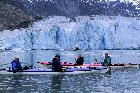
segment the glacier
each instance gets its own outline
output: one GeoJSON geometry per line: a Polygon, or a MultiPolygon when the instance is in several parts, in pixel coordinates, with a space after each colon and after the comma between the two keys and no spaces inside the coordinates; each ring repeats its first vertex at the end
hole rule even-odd
{"type": "Polygon", "coordinates": [[[50,16],[44,19],[37,22],[34,22],[32,26],[28,28],[24,29],[16,29],[12,31],[8,30],[0,31],[0,49],[12,49],[19,48],[24,50],[29,49],[66,49],[64,50],[70,49],[74,49],[75,47],[79,47],[79,49],[84,50],[92,50],[101,49],[99,50],[106,49],[140,49],[140,18],[138,17],[133,17],[113,16],[97,16],[93,15],[91,16],[79,16],[72,19],[67,17],[61,16],[50,16]]]}

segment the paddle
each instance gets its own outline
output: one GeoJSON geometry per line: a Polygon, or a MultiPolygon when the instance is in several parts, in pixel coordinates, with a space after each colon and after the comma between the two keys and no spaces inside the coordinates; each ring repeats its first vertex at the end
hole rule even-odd
{"type": "MultiPolygon", "coordinates": [[[[34,66],[32,65],[27,66],[27,63],[20,62],[22,63],[26,66],[22,66],[22,70],[25,70],[30,69],[34,66]]],[[[11,68],[12,67],[8,67],[0,69],[0,71],[5,70],[7,69],[5,68],[8,68],[10,72],[11,68]]],[[[2,66],[11,64],[12,63],[9,63],[5,64],[1,64],[0,66],[2,66]]]]}
{"type": "Polygon", "coordinates": [[[62,72],[66,71],[66,70],[70,68],[66,67],[62,67],[62,72]]]}
{"type": "Polygon", "coordinates": [[[6,67],[3,67],[3,66],[11,64],[12,63],[1,64],[3,62],[0,62],[0,67],[0,71],[6,70],[6,67]]]}
{"type": "Polygon", "coordinates": [[[4,68],[2,69],[0,69],[0,71],[7,70],[4,68]]]}
{"type": "MultiPolygon", "coordinates": [[[[67,62],[61,62],[61,65],[64,66],[74,66],[74,64],[67,62]]],[[[52,65],[52,62],[36,62],[39,64],[48,65],[52,65]]]]}
{"type": "MultiPolygon", "coordinates": [[[[67,62],[61,62],[61,66],[62,64],[63,68],[67,68],[73,66],[71,67],[78,68],[82,68],[84,66],[82,65],[74,64],[67,62]]],[[[52,62],[36,62],[43,65],[52,65],[52,62]]]]}
{"type": "Polygon", "coordinates": [[[33,67],[33,65],[29,65],[31,66],[26,66],[22,67],[22,70],[32,69],[33,67]]]}

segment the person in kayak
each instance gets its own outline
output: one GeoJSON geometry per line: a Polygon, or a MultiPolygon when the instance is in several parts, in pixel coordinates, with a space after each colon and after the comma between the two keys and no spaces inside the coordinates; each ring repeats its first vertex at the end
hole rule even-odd
{"type": "Polygon", "coordinates": [[[81,56],[81,54],[79,54],[77,59],[75,65],[83,65],[84,61],[84,57],[81,56]]]}
{"type": "Polygon", "coordinates": [[[111,59],[109,55],[108,57],[108,53],[105,53],[105,56],[103,64],[104,66],[108,66],[111,65],[111,59]]]}
{"type": "Polygon", "coordinates": [[[60,60],[60,55],[58,53],[55,57],[54,59],[53,57],[52,64],[52,70],[56,71],[57,72],[61,72],[62,70],[62,66],[60,62],[61,58],[60,60]]]}
{"type": "Polygon", "coordinates": [[[12,69],[13,73],[15,73],[21,71],[22,71],[22,67],[20,61],[19,63],[19,58],[17,56],[14,61],[13,59],[12,63],[11,61],[12,65],[12,69]]]}

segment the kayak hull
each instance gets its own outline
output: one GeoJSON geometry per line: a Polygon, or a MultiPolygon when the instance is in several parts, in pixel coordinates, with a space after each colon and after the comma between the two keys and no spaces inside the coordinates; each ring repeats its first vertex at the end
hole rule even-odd
{"type": "Polygon", "coordinates": [[[110,68],[96,69],[92,69],[86,68],[76,69],[78,68],[67,69],[61,72],[56,72],[50,69],[44,68],[32,68],[34,69],[24,70],[22,72],[18,72],[14,73],[12,71],[8,71],[6,70],[0,71],[0,74],[13,74],[11,75],[16,74],[14,75],[21,74],[19,75],[24,74],[32,74],[30,75],[39,74],[54,74],[52,75],[57,74],[55,75],[60,74],[62,74],[60,75],[65,74],[77,74],[92,73],[106,73],[109,69],[110,68]]]}

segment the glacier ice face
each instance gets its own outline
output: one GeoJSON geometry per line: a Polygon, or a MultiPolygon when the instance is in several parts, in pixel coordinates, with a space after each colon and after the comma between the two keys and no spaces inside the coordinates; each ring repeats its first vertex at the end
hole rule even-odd
{"type": "Polygon", "coordinates": [[[53,17],[49,17],[44,20],[38,21],[40,22],[35,22],[33,26],[27,29],[17,29],[13,31],[7,31],[9,30],[1,31],[0,34],[0,44],[1,48],[7,48],[14,49],[12,48],[31,49],[75,49],[73,48],[78,47],[81,49],[127,49],[140,48],[140,36],[139,38],[140,30],[140,26],[139,28],[140,23],[139,18],[130,17],[112,16],[95,16],[91,19],[90,17],[86,16],[80,16],[75,18],[75,20],[61,16],[55,16],[53,17]]]}

